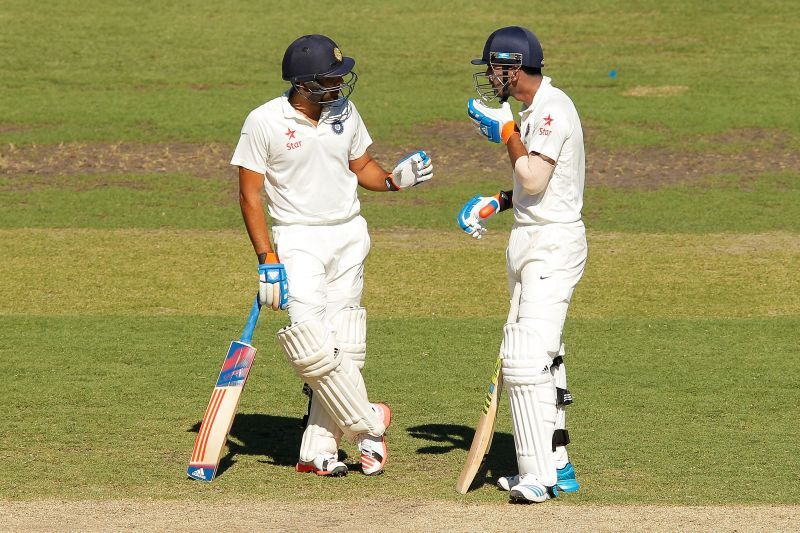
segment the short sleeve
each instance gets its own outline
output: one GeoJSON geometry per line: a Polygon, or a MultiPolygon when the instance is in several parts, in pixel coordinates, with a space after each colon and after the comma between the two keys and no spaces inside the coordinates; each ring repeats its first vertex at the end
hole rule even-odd
{"type": "Polygon", "coordinates": [[[537,152],[557,162],[562,149],[573,128],[570,122],[570,113],[560,105],[548,105],[534,119],[531,132],[527,134],[527,147],[529,152],[537,152]]]}
{"type": "Polygon", "coordinates": [[[362,156],[373,142],[363,121],[354,104],[350,101],[352,115],[349,120],[354,120],[354,131],[349,152],[349,160],[355,160],[362,156]]]}
{"type": "Polygon", "coordinates": [[[255,110],[248,115],[242,128],[239,141],[232,158],[230,164],[236,166],[240,166],[261,174],[265,174],[267,169],[267,160],[269,155],[268,144],[268,138],[266,126],[258,117],[255,110]]]}

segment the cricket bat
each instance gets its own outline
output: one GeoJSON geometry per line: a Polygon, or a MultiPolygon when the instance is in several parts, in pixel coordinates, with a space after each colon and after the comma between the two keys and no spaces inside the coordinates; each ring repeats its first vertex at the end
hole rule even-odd
{"type": "Polygon", "coordinates": [[[216,384],[202,421],[192,453],[187,472],[190,478],[202,481],[211,482],[215,477],[226,441],[235,416],[239,401],[256,353],[256,348],[250,344],[259,315],[260,305],[257,295],[240,340],[232,341],[225,358],[216,384]]]}
{"type": "MultiPolygon", "coordinates": [[[[456,484],[456,491],[462,494],[467,493],[478,471],[485,462],[488,455],[493,437],[498,407],[503,382],[502,371],[502,356],[497,357],[493,374],[483,405],[483,409],[478,421],[473,439],[465,462],[456,484]]],[[[510,303],[510,308],[507,323],[516,322],[518,317],[521,289],[521,284],[516,283],[510,303]]]]}

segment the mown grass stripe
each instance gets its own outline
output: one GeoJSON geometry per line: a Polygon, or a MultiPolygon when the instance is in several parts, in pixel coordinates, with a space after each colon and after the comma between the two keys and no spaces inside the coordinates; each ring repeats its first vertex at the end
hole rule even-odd
{"type": "MultiPolygon", "coordinates": [[[[245,316],[255,277],[253,253],[244,231],[39,229],[0,230],[0,315],[204,315],[245,316]]],[[[589,231],[589,261],[570,308],[571,318],[654,317],[743,317],[800,315],[800,276],[796,267],[800,262],[800,235],[790,233],[689,235],[630,234],[589,231]]],[[[367,265],[364,303],[372,317],[504,316],[507,312],[504,249],[507,237],[494,232],[478,243],[457,231],[372,231],[372,250],[367,265]]]]}

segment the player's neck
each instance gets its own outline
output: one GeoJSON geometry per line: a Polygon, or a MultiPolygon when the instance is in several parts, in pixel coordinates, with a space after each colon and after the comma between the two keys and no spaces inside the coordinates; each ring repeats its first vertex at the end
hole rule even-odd
{"type": "Polygon", "coordinates": [[[289,97],[289,102],[294,109],[306,117],[315,124],[319,121],[323,107],[319,104],[316,104],[310,101],[296,91],[292,91],[289,97]]]}
{"type": "Polygon", "coordinates": [[[533,100],[541,85],[542,81],[542,76],[529,76],[525,83],[518,84],[515,91],[517,94],[512,95],[519,101],[525,104],[525,106],[529,106],[532,104],[533,100]]]}

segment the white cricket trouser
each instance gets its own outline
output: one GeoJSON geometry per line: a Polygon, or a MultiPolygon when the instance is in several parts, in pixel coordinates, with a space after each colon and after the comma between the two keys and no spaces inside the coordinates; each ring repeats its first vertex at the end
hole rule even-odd
{"type": "MultiPolygon", "coordinates": [[[[292,323],[316,320],[332,326],[333,317],[345,308],[359,306],[363,291],[364,263],[370,249],[370,240],[365,219],[359,215],[345,223],[326,225],[298,225],[276,226],[272,228],[274,247],[286,270],[289,289],[288,312],[292,323]]],[[[338,447],[343,431],[315,393],[310,408],[310,414],[301,444],[300,461],[309,463],[320,453],[338,455],[338,447]]],[[[360,370],[364,363],[363,359],[355,362],[360,370]]],[[[344,352],[341,357],[349,357],[344,352]]]]}
{"type": "Polygon", "coordinates": [[[363,281],[364,263],[371,247],[365,219],[359,215],[345,223],[326,225],[277,225],[272,228],[273,242],[280,261],[285,265],[289,289],[288,312],[292,323],[316,319],[328,323],[337,312],[346,307],[359,306],[363,291],[363,281]]]}
{"type": "Polygon", "coordinates": [[[560,348],[562,331],[572,293],[583,273],[587,256],[587,246],[583,221],[570,224],[550,224],[541,226],[517,225],[512,229],[506,254],[509,292],[513,293],[515,283],[520,282],[522,288],[518,322],[534,329],[539,334],[550,357],[556,357],[560,348]]]}
{"type": "MultiPolygon", "coordinates": [[[[521,283],[521,290],[518,323],[535,331],[535,341],[527,357],[538,361],[551,360],[559,355],[562,333],[569,303],[574,290],[583,273],[587,257],[587,247],[584,224],[580,221],[572,224],[552,224],[540,226],[515,225],[511,233],[507,250],[507,270],[509,291],[512,295],[515,283],[521,283]]],[[[524,441],[523,437],[533,431],[542,431],[550,436],[522,450],[517,446],[517,456],[521,474],[536,471],[541,481],[555,479],[555,468],[563,467],[569,460],[565,446],[558,446],[551,457],[549,449],[537,449],[542,446],[549,448],[554,428],[562,431],[565,427],[564,405],[557,406],[554,421],[542,416],[530,411],[530,400],[514,403],[510,390],[511,404],[515,441],[524,441]]],[[[559,374],[554,381],[552,391],[531,397],[543,403],[541,409],[556,403],[556,387],[567,388],[564,364],[550,371],[559,374]]]]}

